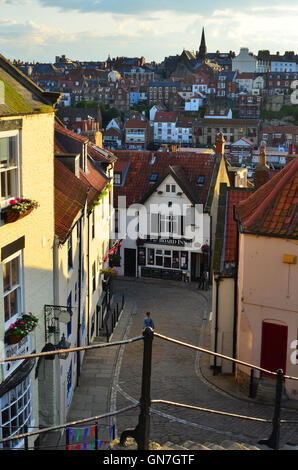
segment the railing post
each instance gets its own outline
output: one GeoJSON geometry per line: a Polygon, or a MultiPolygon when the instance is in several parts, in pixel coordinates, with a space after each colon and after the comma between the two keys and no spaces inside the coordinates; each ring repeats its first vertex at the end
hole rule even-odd
{"type": "Polygon", "coordinates": [[[124,445],[127,437],[133,437],[136,441],[138,446],[138,450],[149,450],[150,419],[150,410],[151,400],[150,396],[151,378],[152,354],[153,331],[148,326],[143,334],[144,342],[142,376],[142,385],[140,403],[140,414],[138,423],[135,429],[129,429],[122,432],[120,439],[120,444],[124,445]]]}
{"type": "Polygon", "coordinates": [[[95,450],[98,450],[98,422],[95,422],[95,450]]]}
{"type": "Polygon", "coordinates": [[[259,441],[260,444],[264,444],[271,448],[275,450],[279,450],[280,438],[280,418],[281,406],[282,390],[284,377],[282,368],[277,371],[276,389],[275,400],[274,414],[272,422],[272,432],[270,438],[266,440],[259,441]]]}
{"type": "MultiPolygon", "coordinates": [[[[25,436],[24,439],[24,449],[26,452],[29,448],[28,443],[28,436],[25,436]]],[[[25,434],[28,433],[28,426],[26,425],[24,425],[24,432],[25,434]]]]}
{"type": "Polygon", "coordinates": [[[250,378],[249,392],[249,396],[250,398],[254,398],[255,395],[254,390],[254,369],[251,369],[250,378]]]}
{"type": "Polygon", "coordinates": [[[69,435],[69,428],[66,428],[66,450],[69,450],[69,444],[70,440],[69,435]]]}
{"type": "Polygon", "coordinates": [[[150,419],[150,409],[151,399],[150,395],[151,381],[152,350],[153,334],[152,330],[147,327],[144,333],[143,367],[142,374],[142,391],[140,401],[140,406],[141,410],[139,418],[139,429],[138,450],[149,450],[150,419]]]}

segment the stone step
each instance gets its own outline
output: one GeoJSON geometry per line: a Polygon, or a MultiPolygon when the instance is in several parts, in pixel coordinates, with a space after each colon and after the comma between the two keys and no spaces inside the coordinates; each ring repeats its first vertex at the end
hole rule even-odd
{"type": "MultiPolygon", "coordinates": [[[[241,442],[237,442],[228,440],[224,440],[218,444],[217,443],[207,442],[203,443],[203,444],[192,441],[186,441],[181,445],[168,441],[163,444],[159,444],[153,441],[150,441],[149,446],[150,450],[217,450],[254,450],[252,451],[261,450],[272,450],[268,446],[261,444],[257,444],[255,445],[241,442]]],[[[129,438],[125,446],[121,447],[119,443],[119,439],[117,439],[111,443],[111,450],[137,450],[137,445],[133,439],[129,438]]],[[[298,445],[292,445],[286,444],[279,450],[298,450],[298,445]]]]}

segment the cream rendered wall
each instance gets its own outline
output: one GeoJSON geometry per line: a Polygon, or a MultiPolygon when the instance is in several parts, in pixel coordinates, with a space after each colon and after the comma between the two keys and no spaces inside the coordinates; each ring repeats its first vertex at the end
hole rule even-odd
{"type": "Polygon", "coordinates": [[[90,276],[88,284],[88,296],[89,300],[88,309],[89,326],[90,340],[91,338],[91,330],[92,318],[95,319],[95,328],[94,333],[96,333],[96,307],[99,299],[102,293],[102,284],[103,276],[101,273],[102,269],[107,268],[109,263],[103,260],[109,249],[109,245],[111,225],[111,219],[112,211],[109,202],[110,198],[108,193],[101,201],[100,205],[94,208],[95,214],[95,236],[93,239],[91,228],[92,214],[90,214],[88,218],[89,230],[89,270],[90,276]],[[92,269],[93,263],[95,263],[96,269],[96,287],[94,293],[92,290],[92,269]]]}
{"type": "MultiPolygon", "coordinates": [[[[50,113],[40,114],[25,115],[17,118],[22,119],[21,142],[21,195],[38,201],[41,206],[22,220],[9,224],[0,223],[0,248],[12,242],[20,237],[25,235],[25,247],[23,251],[24,312],[32,311],[39,319],[39,323],[33,334],[33,348],[40,352],[45,343],[44,328],[44,304],[53,304],[53,275],[52,271],[53,263],[54,215],[54,192],[53,170],[54,114],[50,113]]],[[[34,379],[34,368],[31,374],[32,380],[32,400],[34,425],[39,426],[38,403],[38,381],[34,379]]],[[[0,311],[4,313],[2,277],[2,265],[0,265],[0,311]]],[[[4,335],[4,318],[3,313],[0,317],[0,328],[2,339],[4,335]]],[[[1,121],[6,121],[12,118],[1,118],[1,121]]]]}
{"type": "MultiPolygon", "coordinates": [[[[298,323],[298,289],[297,285],[298,273],[298,263],[292,265],[283,263],[283,254],[295,255],[298,260],[298,241],[280,238],[266,237],[240,234],[240,244],[239,275],[238,282],[239,296],[238,313],[239,317],[238,328],[238,339],[237,344],[238,358],[260,366],[262,333],[262,323],[265,319],[270,322],[277,322],[288,326],[288,340],[286,374],[298,377],[298,366],[291,361],[292,348],[291,343],[297,339],[298,323]]],[[[298,398],[298,387],[296,381],[286,380],[286,388],[292,399],[298,398]]],[[[247,373],[247,369],[240,366],[236,369],[243,370],[247,373]]]]}
{"type": "MultiPolygon", "coordinates": [[[[233,278],[220,278],[218,290],[218,325],[217,350],[216,352],[233,358],[233,333],[234,311],[234,285],[235,283],[233,278]]],[[[216,283],[213,277],[212,302],[212,314],[210,323],[211,335],[211,350],[215,352],[215,337],[216,315],[216,283]]],[[[217,357],[216,364],[222,367],[221,372],[224,373],[228,373],[232,372],[233,366],[231,361],[223,360],[217,357]]],[[[210,355],[210,365],[214,365],[214,357],[210,355]]]]}
{"type": "MultiPolygon", "coordinates": [[[[56,240],[55,251],[54,275],[55,283],[55,301],[54,305],[63,306],[67,306],[67,300],[70,293],[72,294],[71,299],[72,312],[71,323],[71,333],[68,337],[67,330],[67,324],[59,322],[59,335],[50,339],[54,341],[59,342],[64,332],[66,340],[70,343],[70,347],[74,347],[78,346],[77,336],[78,332],[78,315],[81,321],[83,309],[86,302],[87,289],[86,288],[86,276],[81,286],[81,305],[79,311],[80,261],[79,251],[80,243],[80,238],[78,238],[77,225],[81,226],[80,233],[83,244],[86,237],[85,230],[83,228],[83,223],[80,212],[74,221],[72,230],[68,238],[63,244],[56,240]],[[73,265],[72,269],[68,270],[68,240],[70,236],[72,239],[72,257],[73,265]],[[74,295],[77,291],[77,296],[74,295]]],[[[56,423],[60,424],[66,421],[67,415],[71,401],[67,407],[66,385],[67,371],[72,360],[72,378],[73,390],[75,390],[77,373],[77,359],[78,357],[76,353],[71,353],[67,359],[61,359],[58,355],[55,360],[57,364],[56,386],[59,394],[56,419],[56,423]]],[[[82,344],[81,339],[82,329],[80,332],[80,347],[82,344]]],[[[83,353],[80,358],[82,362],[83,353]]]]}

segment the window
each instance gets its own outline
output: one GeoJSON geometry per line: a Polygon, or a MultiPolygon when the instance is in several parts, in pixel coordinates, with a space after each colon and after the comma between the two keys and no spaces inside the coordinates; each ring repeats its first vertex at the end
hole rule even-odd
{"type": "Polygon", "coordinates": [[[81,265],[82,281],[82,285],[84,282],[85,276],[84,261],[84,254],[82,256],[81,265]]]}
{"type": "MultiPolygon", "coordinates": [[[[11,389],[0,398],[0,403],[1,415],[0,421],[0,438],[4,439],[16,435],[21,434],[25,432],[24,427],[26,425],[30,427],[32,420],[32,407],[31,384],[30,376],[27,376],[22,382],[18,384],[16,388],[11,389]],[[2,436],[1,434],[2,429],[2,436]]],[[[8,441],[0,445],[0,448],[15,448],[23,446],[23,440],[19,439],[18,440],[8,441]]]]}
{"type": "Polygon", "coordinates": [[[150,182],[156,183],[155,182],[157,181],[158,175],[157,173],[153,173],[150,178],[150,182]]]}
{"type": "Polygon", "coordinates": [[[199,175],[197,179],[197,185],[199,186],[203,186],[205,182],[205,176],[203,175],[199,175]]]}
{"type": "MultiPolygon", "coordinates": [[[[71,315],[72,315],[72,311],[71,307],[72,301],[72,293],[71,291],[67,299],[67,309],[70,314],[71,315]]],[[[67,324],[67,338],[68,340],[71,335],[72,325],[72,321],[70,318],[70,320],[67,324]]]]}
{"type": "Polygon", "coordinates": [[[70,271],[73,267],[72,250],[72,233],[71,233],[68,239],[68,271],[70,271]]]}
{"type": "Polygon", "coordinates": [[[85,324],[86,322],[85,307],[84,307],[82,315],[82,342],[84,341],[85,333],[86,326],[85,324]]]}
{"type": "Polygon", "coordinates": [[[176,186],[174,185],[171,186],[171,190],[174,194],[176,191],[176,186]]]}
{"type": "Polygon", "coordinates": [[[67,376],[67,406],[71,405],[70,404],[72,393],[72,359],[71,361],[68,369],[67,376]]]}
{"type": "Polygon", "coordinates": [[[166,192],[170,192],[171,188],[171,186],[170,185],[166,185],[166,192]]]}
{"type": "Polygon", "coordinates": [[[148,259],[147,263],[150,265],[154,265],[155,264],[154,261],[154,249],[148,249],[148,259]]]}
{"type": "Polygon", "coordinates": [[[93,293],[96,289],[96,263],[94,262],[92,266],[92,291],[93,293]]]}
{"type": "Polygon", "coordinates": [[[92,211],[91,220],[91,229],[92,239],[96,238],[95,237],[95,210],[92,211]]]}
{"type": "Polygon", "coordinates": [[[22,313],[23,296],[22,281],[22,269],[21,271],[22,263],[21,254],[17,255],[19,256],[15,256],[11,259],[3,263],[3,282],[4,300],[4,304],[5,322],[10,322],[13,318],[22,313]]]}
{"type": "Polygon", "coordinates": [[[2,206],[6,206],[10,198],[18,196],[18,152],[19,154],[18,145],[18,133],[16,132],[12,133],[4,132],[0,134],[0,202],[2,206]]]}

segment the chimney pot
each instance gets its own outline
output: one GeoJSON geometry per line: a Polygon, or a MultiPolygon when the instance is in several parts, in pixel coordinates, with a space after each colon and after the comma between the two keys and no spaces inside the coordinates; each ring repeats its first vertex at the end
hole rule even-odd
{"type": "Polygon", "coordinates": [[[216,142],[216,155],[222,155],[224,154],[225,142],[226,142],[222,133],[218,133],[217,135],[216,142]]]}

